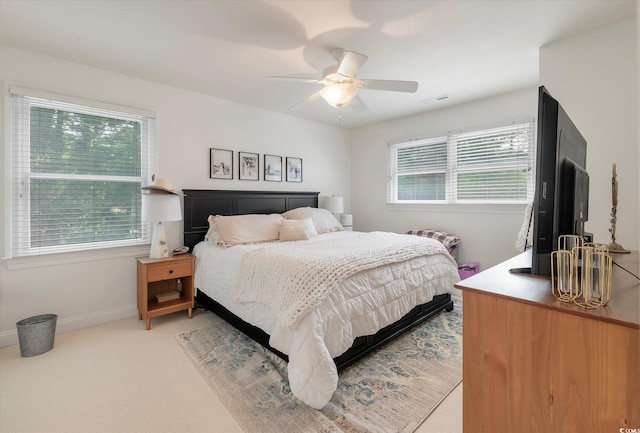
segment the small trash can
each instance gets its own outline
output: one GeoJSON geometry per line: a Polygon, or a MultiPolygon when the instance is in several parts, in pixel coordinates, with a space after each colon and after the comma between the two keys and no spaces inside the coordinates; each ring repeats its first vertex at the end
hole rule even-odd
{"type": "Polygon", "coordinates": [[[44,314],[24,319],[16,323],[20,348],[22,357],[29,357],[38,355],[47,352],[53,348],[57,319],[57,315],[53,314],[44,314]]]}

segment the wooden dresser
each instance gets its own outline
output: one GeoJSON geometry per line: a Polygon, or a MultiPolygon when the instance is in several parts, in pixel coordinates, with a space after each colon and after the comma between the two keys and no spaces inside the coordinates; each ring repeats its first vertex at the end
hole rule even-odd
{"type": "MultiPolygon", "coordinates": [[[[531,262],[528,252],[457,283],[456,287],[463,291],[463,425],[465,433],[564,432],[597,433],[625,431],[629,429],[640,429],[640,285],[638,280],[614,265],[612,298],[608,305],[594,310],[587,310],[575,305],[557,302],[551,292],[550,278],[511,274],[508,269],[528,266],[531,262]]],[[[639,255],[637,251],[624,255],[612,255],[614,261],[638,275],[639,269],[639,255]]]]}

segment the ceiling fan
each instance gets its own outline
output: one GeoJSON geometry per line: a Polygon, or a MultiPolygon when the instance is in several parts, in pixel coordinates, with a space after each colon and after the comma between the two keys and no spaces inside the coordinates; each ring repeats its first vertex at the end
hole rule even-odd
{"type": "Polygon", "coordinates": [[[290,109],[297,108],[302,105],[322,98],[330,105],[337,108],[345,107],[353,103],[352,108],[359,110],[367,107],[357,94],[358,89],[379,90],[413,93],[418,89],[418,82],[412,81],[385,80],[373,79],[362,79],[356,78],[356,74],[361,66],[367,61],[368,57],[362,54],[340,48],[335,48],[330,52],[338,64],[325,67],[321,79],[314,79],[298,77],[272,76],[267,78],[294,80],[323,84],[323,88],[293,105],[290,109]]]}

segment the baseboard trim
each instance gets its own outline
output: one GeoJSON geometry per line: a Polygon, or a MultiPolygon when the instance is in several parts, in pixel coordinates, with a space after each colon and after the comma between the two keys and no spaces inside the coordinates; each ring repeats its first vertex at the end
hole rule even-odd
{"type": "MultiPolygon", "coordinates": [[[[102,324],[135,316],[138,314],[136,305],[130,305],[122,307],[84,315],[67,318],[58,318],[56,326],[56,335],[102,324]]],[[[17,329],[13,329],[6,331],[0,332],[0,347],[5,347],[19,343],[18,338],[17,329]]]]}

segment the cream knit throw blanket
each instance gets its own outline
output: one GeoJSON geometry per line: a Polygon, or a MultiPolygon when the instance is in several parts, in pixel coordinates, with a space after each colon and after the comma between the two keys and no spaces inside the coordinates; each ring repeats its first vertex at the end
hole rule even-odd
{"type": "Polygon", "coordinates": [[[260,302],[273,308],[285,328],[294,329],[302,318],[312,309],[319,305],[343,280],[361,271],[372,269],[385,264],[399,262],[426,254],[446,253],[444,246],[435,240],[421,237],[383,232],[371,232],[349,237],[324,240],[280,243],[252,251],[243,256],[238,273],[239,284],[237,298],[238,302],[260,302]]]}

